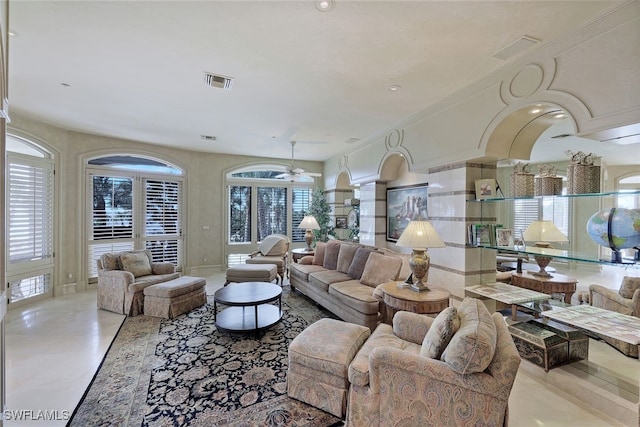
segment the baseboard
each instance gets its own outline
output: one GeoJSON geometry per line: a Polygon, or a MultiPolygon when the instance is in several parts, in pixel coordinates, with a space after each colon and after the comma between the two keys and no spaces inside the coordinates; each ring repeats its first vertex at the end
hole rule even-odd
{"type": "Polygon", "coordinates": [[[200,266],[193,266],[189,268],[189,275],[199,277],[207,277],[219,273],[224,270],[223,266],[219,265],[204,265],[200,266]]]}
{"type": "Polygon", "coordinates": [[[62,294],[65,295],[66,295],[78,292],[77,291],[77,283],[73,283],[69,284],[66,284],[62,285],[62,290],[63,290],[62,294]]]}

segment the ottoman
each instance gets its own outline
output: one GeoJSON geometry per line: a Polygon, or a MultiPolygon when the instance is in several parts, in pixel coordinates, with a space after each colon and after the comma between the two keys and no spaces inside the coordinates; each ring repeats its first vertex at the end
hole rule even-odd
{"type": "Polygon", "coordinates": [[[288,355],[287,390],[288,396],[306,403],[341,418],[345,417],[348,391],[349,387],[348,376],[348,367],[354,357],[370,334],[370,328],[337,320],[325,318],[318,321],[309,326],[296,337],[289,346],[288,355]]]}
{"type": "Polygon", "coordinates": [[[205,290],[206,280],[198,277],[183,276],[172,280],[152,285],[144,289],[144,314],[150,316],[168,318],[173,318],[199,307],[203,306],[206,302],[206,295],[205,290]]]}
{"type": "Polygon", "coordinates": [[[232,282],[271,282],[277,278],[277,265],[273,264],[240,264],[230,267],[226,271],[226,280],[224,286],[225,286],[232,282]]]}

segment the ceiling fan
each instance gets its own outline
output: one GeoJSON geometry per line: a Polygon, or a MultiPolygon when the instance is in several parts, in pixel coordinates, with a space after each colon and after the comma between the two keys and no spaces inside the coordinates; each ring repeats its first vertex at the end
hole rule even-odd
{"type": "Polygon", "coordinates": [[[298,181],[305,177],[319,177],[323,175],[320,173],[307,172],[304,170],[296,167],[294,163],[295,160],[294,155],[294,148],[297,141],[290,141],[291,145],[291,150],[292,154],[291,163],[287,169],[285,173],[280,174],[275,177],[292,181],[298,181]]]}

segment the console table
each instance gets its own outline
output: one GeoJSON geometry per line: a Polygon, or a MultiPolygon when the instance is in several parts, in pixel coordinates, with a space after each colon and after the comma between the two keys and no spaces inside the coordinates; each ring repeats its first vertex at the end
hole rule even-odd
{"type": "Polygon", "coordinates": [[[559,293],[564,294],[564,303],[571,304],[571,297],[576,290],[577,279],[572,277],[560,274],[555,274],[551,277],[542,277],[536,276],[528,272],[521,273],[512,273],[511,282],[514,286],[548,294],[559,293]]]}

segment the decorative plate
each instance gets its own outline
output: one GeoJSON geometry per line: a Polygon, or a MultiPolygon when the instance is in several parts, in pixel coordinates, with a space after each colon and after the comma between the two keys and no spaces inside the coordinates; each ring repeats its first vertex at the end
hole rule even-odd
{"type": "Polygon", "coordinates": [[[357,224],[358,219],[358,215],[355,209],[352,209],[348,214],[347,222],[347,226],[350,227],[355,227],[357,224]]]}

